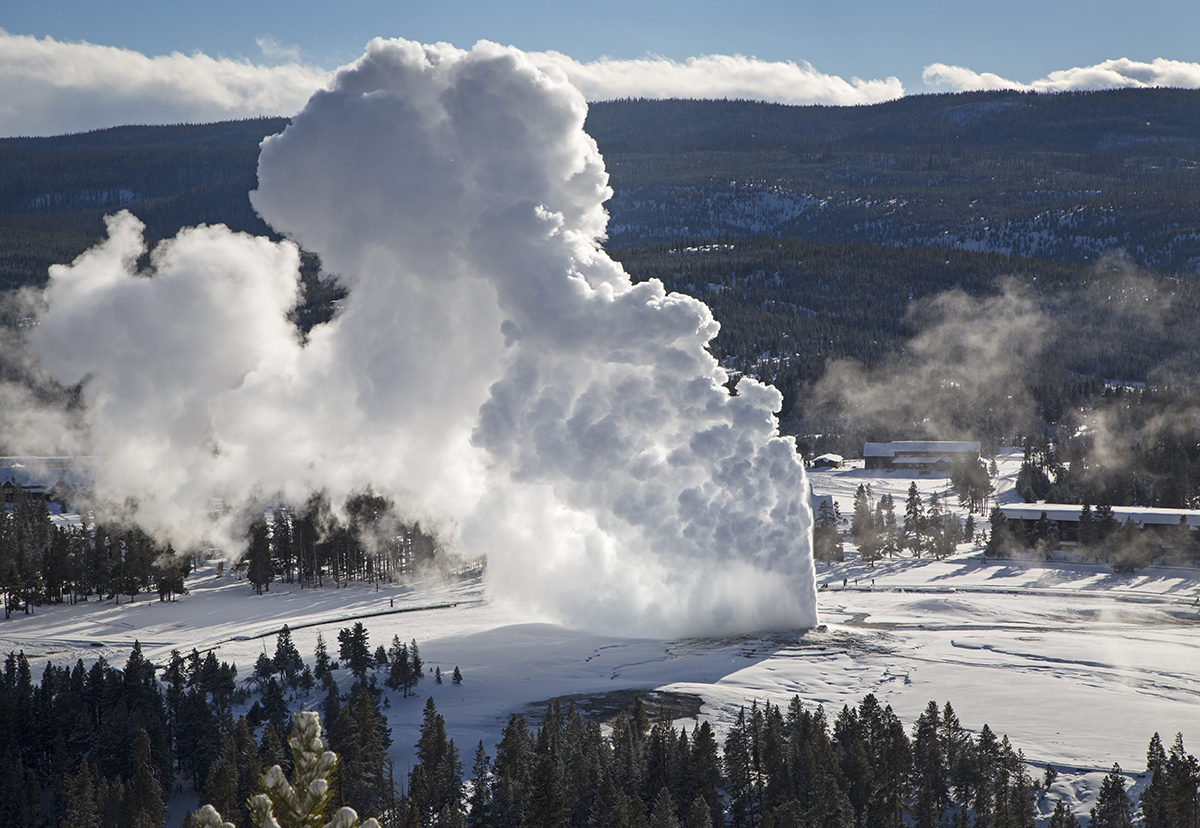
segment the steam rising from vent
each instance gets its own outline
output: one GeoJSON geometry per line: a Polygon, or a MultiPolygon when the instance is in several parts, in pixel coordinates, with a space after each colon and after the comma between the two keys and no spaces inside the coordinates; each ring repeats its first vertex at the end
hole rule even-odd
{"type": "Polygon", "coordinates": [[[124,213],[109,220],[109,241],[51,273],[47,311],[32,341],[46,368],[64,384],[84,380],[94,451],[106,456],[97,488],[137,500],[140,523],[183,544],[224,531],[231,549],[237,542],[236,526],[214,527],[205,515],[210,500],[281,496],[295,502],[321,488],[337,501],[369,485],[388,491],[404,514],[435,527],[460,553],[487,556],[494,595],[577,626],[647,634],[697,634],[816,624],[807,481],[791,440],[776,435],[777,390],[743,378],[733,397],[721,386],[727,377],[704,347],[719,329],[705,304],[648,281],[637,285],[600,248],[610,190],[597,146],[582,130],[587,104],[565,75],[512,49],[482,42],[471,51],[375,39],[364,56],[313,97],[285,132],[264,142],[253,204],[271,225],[320,258],[351,290],[340,315],[301,344],[284,318],[298,295],[297,247],[207,227],[188,230],[153,251],[153,279],[134,272],[142,247],[138,220],[124,213]]]}

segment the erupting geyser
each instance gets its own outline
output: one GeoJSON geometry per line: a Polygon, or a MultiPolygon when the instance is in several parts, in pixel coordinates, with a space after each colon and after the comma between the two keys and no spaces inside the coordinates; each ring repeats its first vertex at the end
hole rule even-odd
{"type": "Polygon", "coordinates": [[[312,489],[326,488],[335,500],[368,485],[389,491],[403,512],[435,526],[464,554],[487,554],[492,593],[574,626],[639,634],[703,634],[816,624],[807,481],[792,441],[777,435],[778,391],[745,378],[730,397],[724,372],[704,347],[718,329],[706,305],[651,282],[636,284],[598,246],[606,221],[607,176],[595,144],[583,130],[586,102],[559,70],[513,49],[482,42],[471,51],[375,39],[364,56],[313,97],[285,132],[264,142],[253,204],[271,225],[322,260],[351,290],[340,315],[301,344],[284,317],[298,294],[297,247],[211,227],[186,230],[153,252],[151,279],[134,272],[143,247],[138,221],[126,213],[110,219],[110,239],[70,265],[52,268],[47,312],[32,341],[45,367],[64,383],[84,379],[93,451],[107,456],[97,487],[139,502],[138,521],[182,544],[214,531],[206,515],[209,500],[274,492],[298,502],[312,489]]]}

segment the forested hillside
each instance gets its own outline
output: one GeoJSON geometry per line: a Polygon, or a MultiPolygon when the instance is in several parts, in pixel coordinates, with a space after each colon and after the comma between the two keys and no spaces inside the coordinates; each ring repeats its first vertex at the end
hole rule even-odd
{"type": "Polygon", "coordinates": [[[645,239],[768,234],[818,241],[949,247],[1078,262],[1092,260],[1110,248],[1125,248],[1135,262],[1166,270],[1195,272],[1200,263],[1200,92],[1187,90],[1114,90],[1053,95],[995,92],[910,97],[869,107],[794,107],[745,102],[625,101],[592,105],[587,126],[604,153],[616,194],[611,203],[610,239],[621,245],[637,245],[645,239]]]}
{"type": "Polygon", "coordinates": [[[147,224],[147,238],[152,242],[172,235],[181,227],[204,223],[223,223],[236,230],[264,234],[270,231],[249,205],[247,193],[256,186],[255,171],[259,144],[264,136],[283,130],[287,120],[277,118],[216,124],[151,127],[122,127],[82,134],[45,138],[0,139],[0,288],[43,283],[49,264],[70,261],[104,234],[103,216],[126,207],[147,224]]]}
{"type": "MultiPolygon", "coordinates": [[[[1071,262],[1091,261],[1110,248],[1124,248],[1134,262],[1165,270],[1196,272],[1200,257],[1200,90],[1149,89],[1042,95],[1009,91],[917,96],[865,107],[788,106],[737,101],[620,101],[592,104],[586,125],[603,152],[616,195],[610,202],[610,241],[620,248],[679,238],[769,235],[828,242],[949,247],[1071,262]]],[[[0,139],[0,279],[9,284],[43,280],[45,258],[12,255],[14,246],[69,252],[102,233],[102,214],[126,206],[146,222],[150,239],[172,235],[180,226],[219,221],[248,232],[268,232],[248,204],[260,140],[286,126],[284,118],[218,124],[119,128],[55,138],[0,139]],[[20,229],[64,233],[63,238],[32,245],[20,229]]]]}

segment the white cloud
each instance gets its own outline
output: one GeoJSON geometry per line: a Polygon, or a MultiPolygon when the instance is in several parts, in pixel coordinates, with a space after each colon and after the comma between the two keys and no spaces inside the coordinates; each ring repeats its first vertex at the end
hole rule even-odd
{"type": "Polygon", "coordinates": [[[131,50],[82,42],[70,43],[0,32],[0,135],[49,135],[90,130],[125,124],[204,122],[269,115],[290,116],[299,110],[314,91],[324,87],[331,74],[322,69],[292,62],[271,66],[195,53],[150,57],[131,50]]]}
{"type": "MultiPolygon", "coordinates": [[[[334,73],[300,62],[300,50],[268,35],[256,38],[263,62],[211,57],[200,52],[151,57],[129,49],[10,34],[0,30],[0,135],[52,135],[129,124],[194,123],[269,115],[292,116],[313,92],[325,87],[334,73]]],[[[867,104],[900,97],[905,92],[899,80],[848,80],[819,72],[806,63],[768,62],[751,57],[711,55],[678,62],[658,57],[581,63],[558,52],[531,55],[542,70],[560,71],[592,101],[629,97],[749,99],[794,104],[867,104]]]]}
{"type": "Polygon", "coordinates": [[[895,76],[880,80],[845,79],[819,72],[807,63],[771,62],[740,55],[714,55],[695,57],[679,62],[655,56],[631,60],[604,59],[584,64],[556,51],[535,56],[560,68],[590,101],[621,98],[720,98],[768,101],[789,104],[851,105],[876,103],[901,97],[905,92],[901,83],[895,76]]]}
{"type": "Polygon", "coordinates": [[[1148,63],[1121,58],[1085,67],[1078,67],[1052,72],[1047,76],[1027,84],[1009,80],[993,73],[980,73],[964,67],[936,63],[925,67],[922,76],[925,83],[932,86],[948,87],[951,92],[1010,89],[1045,93],[1123,88],[1168,87],[1185,88],[1200,88],[1200,64],[1158,58],[1148,63]]]}
{"type": "Polygon", "coordinates": [[[290,62],[295,63],[301,62],[302,56],[300,47],[294,44],[286,46],[273,36],[265,35],[254,39],[265,61],[273,64],[290,62]]]}

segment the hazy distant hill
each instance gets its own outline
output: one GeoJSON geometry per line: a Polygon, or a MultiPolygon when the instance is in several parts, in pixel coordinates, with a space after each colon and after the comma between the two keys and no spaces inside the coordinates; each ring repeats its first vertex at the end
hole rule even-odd
{"type": "Polygon", "coordinates": [[[288,121],[276,118],[204,125],[132,126],[50,138],[0,139],[0,287],[43,282],[48,264],[69,261],[104,234],[103,215],[128,207],[147,224],[147,236],[153,240],[173,235],[181,226],[219,222],[251,233],[268,233],[269,229],[251,207],[246,194],[255,187],[258,146],[264,136],[281,131],[288,121]]]}
{"type": "MultiPolygon", "coordinates": [[[[1200,271],[1200,91],[1163,89],[1041,95],[1007,92],[919,96],[863,107],[788,106],[737,101],[617,101],[591,105],[587,125],[605,156],[616,193],[610,204],[610,247],[632,247],[650,240],[769,235],[812,241],[946,247],[1073,262],[1090,261],[1108,249],[1123,247],[1134,261],[1170,271],[1200,271]]],[[[219,221],[246,232],[269,232],[249,205],[259,141],[287,125],[283,118],[217,124],[117,128],[70,136],[0,140],[0,284],[39,282],[48,263],[73,254],[102,233],[102,215],[125,206],[145,220],[152,240],[173,234],[182,225],[219,221]]]]}
{"type": "Polygon", "coordinates": [[[773,235],[814,241],[948,247],[1075,262],[1092,260],[1110,248],[1125,248],[1133,261],[1170,271],[1200,271],[1200,91],[1163,89],[1041,95],[1007,92],[912,97],[868,107],[792,107],[742,102],[626,101],[593,105],[587,125],[604,152],[616,194],[611,203],[610,239],[619,246],[637,245],[649,238],[773,235]]]}

